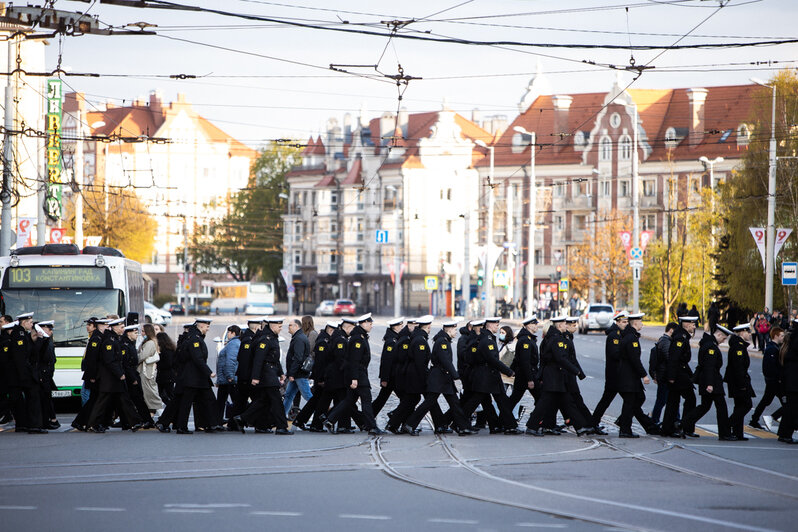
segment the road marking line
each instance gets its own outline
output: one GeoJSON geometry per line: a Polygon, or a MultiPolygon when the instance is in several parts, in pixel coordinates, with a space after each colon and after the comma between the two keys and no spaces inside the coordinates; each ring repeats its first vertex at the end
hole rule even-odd
{"type": "Polygon", "coordinates": [[[714,433],[702,428],[697,426],[694,430],[696,431],[694,432],[698,434],[701,436],[717,436],[717,433],[714,433]]]}
{"type": "Polygon", "coordinates": [[[427,520],[428,522],[433,523],[456,524],[471,525],[475,525],[479,523],[478,521],[474,520],[449,519],[443,518],[432,518],[427,520]]]}
{"type": "Polygon", "coordinates": [[[393,517],[382,515],[375,515],[353,514],[339,514],[338,518],[349,519],[377,520],[391,520],[393,517]]]}
{"type": "Polygon", "coordinates": [[[539,528],[567,528],[567,525],[563,524],[553,524],[531,523],[525,523],[516,523],[516,527],[539,528]]]}
{"type": "Polygon", "coordinates": [[[253,511],[249,514],[251,515],[272,516],[276,516],[297,517],[304,515],[298,512],[276,511],[253,511]]]}
{"type": "Polygon", "coordinates": [[[187,503],[172,503],[168,504],[164,504],[164,508],[233,508],[250,507],[250,504],[230,503],[211,503],[207,504],[187,503]]]}
{"type": "Polygon", "coordinates": [[[778,435],[768,431],[754,428],[749,426],[745,426],[744,431],[746,434],[751,435],[757,438],[768,439],[777,439],[778,435]]]}
{"type": "Polygon", "coordinates": [[[106,512],[122,512],[127,510],[125,508],[103,507],[76,507],[75,510],[78,511],[85,511],[106,512]]]}
{"type": "Polygon", "coordinates": [[[35,506],[28,506],[8,505],[2,505],[1,507],[0,505],[0,510],[35,510],[38,508],[35,506]]]}
{"type": "Polygon", "coordinates": [[[164,509],[163,512],[168,513],[202,513],[206,514],[209,513],[213,513],[213,510],[209,509],[203,509],[195,508],[197,509],[181,508],[172,508],[168,509],[164,509]]]}

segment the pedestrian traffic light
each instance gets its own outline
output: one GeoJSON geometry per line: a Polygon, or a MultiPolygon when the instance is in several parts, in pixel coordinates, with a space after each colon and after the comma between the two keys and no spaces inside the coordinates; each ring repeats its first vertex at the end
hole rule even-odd
{"type": "Polygon", "coordinates": [[[478,273],[477,286],[482,286],[484,281],[484,270],[480,268],[477,273],[478,273]]]}
{"type": "Polygon", "coordinates": [[[560,265],[556,266],[555,280],[557,280],[561,279],[562,275],[562,267],[563,266],[560,265]]]}

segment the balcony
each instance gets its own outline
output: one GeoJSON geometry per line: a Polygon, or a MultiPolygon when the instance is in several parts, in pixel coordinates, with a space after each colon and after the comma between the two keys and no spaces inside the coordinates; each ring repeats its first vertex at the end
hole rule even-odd
{"type": "Polygon", "coordinates": [[[581,196],[574,197],[568,200],[564,200],[563,205],[566,210],[589,210],[593,209],[593,198],[585,195],[579,195],[581,196]]]}

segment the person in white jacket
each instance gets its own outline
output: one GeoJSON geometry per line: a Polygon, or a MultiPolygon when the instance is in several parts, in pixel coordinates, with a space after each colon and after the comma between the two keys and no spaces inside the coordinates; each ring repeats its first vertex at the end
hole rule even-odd
{"type": "Polygon", "coordinates": [[[156,330],[152,324],[143,324],[143,336],[144,340],[138,350],[138,371],[140,375],[144,398],[146,405],[151,411],[155,411],[163,407],[161,399],[158,393],[158,388],[156,380],[157,373],[157,369],[156,365],[160,358],[158,351],[158,344],[156,340],[156,330]]]}

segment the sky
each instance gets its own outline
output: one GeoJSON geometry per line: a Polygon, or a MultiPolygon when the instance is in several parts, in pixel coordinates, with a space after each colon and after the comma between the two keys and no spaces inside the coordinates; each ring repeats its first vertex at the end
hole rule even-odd
{"type": "MultiPolygon", "coordinates": [[[[191,1],[178,0],[174,3],[276,19],[282,22],[257,21],[211,13],[113,6],[99,2],[58,1],[55,9],[84,12],[97,17],[102,25],[123,26],[144,21],[158,35],[64,37],[52,40],[46,51],[47,69],[55,69],[60,57],[63,68],[73,73],[100,73],[100,78],[66,76],[67,87],[85,93],[91,108],[101,108],[106,101],[125,105],[158,89],[167,103],[183,92],[199,113],[236,138],[256,148],[273,139],[304,139],[323,131],[330,116],[340,121],[347,111],[356,119],[364,108],[369,119],[405,106],[411,113],[438,110],[444,105],[469,118],[476,107],[483,116],[504,115],[511,121],[519,112],[517,105],[536,70],[540,68],[556,94],[609,91],[618,72],[605,65],[647,65],[632,88],[699,87],[750,83],[751,76],[767,80],[780,68],[798,68],[798,43],[738,48],[629,50],[629,45],[677,45],[745,43],[798,38],[798,2],[791,0],[648,0],[587,1],[511,0],[438,0],[390,2],[344,0],[281,2],[258,0],[191,1]],[[517,44],[488,45],[409,40],[400,36],[517,43],[615,45],[623,49],[530,47],[517,44]],[[388,77],[400,73],[413,78],[400,88],[388,77]],[[330,71],[330,65],[359,65],[340,67],[349,73],[330,71]],[[402,21],[392,38],[390,21],[402,21]],[[169,79],[169,75],[193,75],[196,79],[169,79]],[[376,36],[329,30],[378,32],[376,36]],[[299,27],[281,23],[288,21],[313,27],[299,27]]],[[[631,83],[636,73],[622,72],[623,82],[631,83]]]]}

